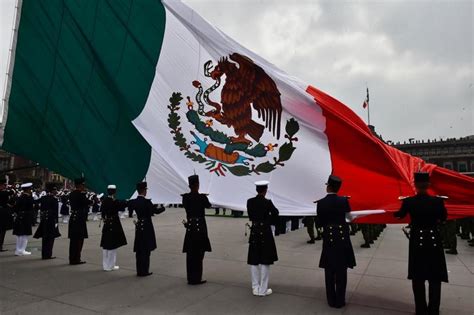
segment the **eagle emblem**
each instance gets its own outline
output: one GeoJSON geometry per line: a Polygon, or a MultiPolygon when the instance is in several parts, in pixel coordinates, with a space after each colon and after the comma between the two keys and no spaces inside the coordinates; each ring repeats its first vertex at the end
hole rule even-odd
{"type": "Polygon", "coordinates": [[[196,91],[194,97],[186,96],[186,117],[192,128],[189,132],[194,139],[189,143],[182,130],[180,110],[183,97],[182,92],[174,92],[170,98],[168,122],[175,145],[179,147],[186,157],[197,163],[205,164],[208,170],[215,173],[219,176],[224,176],[229,172],[236,176],[247,176],[253,174],[268,173],[279,167],[284,166],[284,162],[289,160],[296,148],[294,143],[299,140],[295,136],[299,130],[299,123],[293,118],[288,119],[285,126],[285,143],[280,145],[282,112],[281,94],[272,78],[259,66],[246,56],[237,53],[233,53],[220,59],[215,67],[210,59],[204,65],[203,75],[212,80],[213,84],[206,90],[199,80],[191,82],[196,91]],[[266,130],[275,142],[261,143],[266,130]],[[216,92],[220,88],[220,102],[214,101],[212,93],[216,92]],[[227,131],[232,130],[235,135],[228,135],[218,126],[227,127],[227,131]],[[225,75],[225,81],[221,88],[222,79],[225,75]],[[266,159],[259,163],[254,162],[261,159],[266,159]],[[252,116],[259,117],[257,122],[252,116]],[[278,155],[274,153],[278,147],[278,155]]]}

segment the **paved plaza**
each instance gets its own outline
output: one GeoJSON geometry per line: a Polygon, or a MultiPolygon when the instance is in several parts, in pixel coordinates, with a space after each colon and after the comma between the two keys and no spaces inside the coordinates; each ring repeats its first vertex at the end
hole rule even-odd
{"type": "MultiPolygon", "coordinates": [[[[204,263],[204,276],[209,282],[201,286],[190,286],[186,285],[185,255],[181,253],[184,231],[181,222],[184,217],[184,209],[171,208],[161,215],[154,217],[158,249],[152,253],[151,265],[152,277],[140,278],[135,277],[135,257],[133,252],[134,226],[131,218],[121,220],[129,243],[118,250],[118,263],[120,270],[112,272],[102,272],[99,222],[88,221],[89,237],[84,244],[83,257],[87,264],[76,266],[68,266],[68,242],[66,225],[61,224],[60,229],[63,237],[56,240],[54,251],[55,260],[44,261],[40,259],[41,240],[30,239],[28,248],[33,255],[25,257],[13,257],[15,240],[10,231],[6,239],[6,247],[10,251],[0,254],[0,314],[238,314],[413,314],[414,308],[410,281],[406,280],[407,268],[408,242],[397,224],[389,226],[371,249],[361,249],[362,237],[360,233],[352,238],[358,266],[349,272],[347,299],[348,304],[344,309],[334,310],[326,306],[323,271],[317,267],[321,248],[321,241],[313,245],[306,244],[307,236],[305,228],[276,238],[279,260],[271,269],[270,286],[275,293],[267,297],[254,297],[251,292],[249,268],[246,263],[248,244],[244,234],[246,218],[208,217],[209,235],[213,249],[213,253],[207,253],[204,263]]],[[[442,314],[474,314],[474,248],[468,247],[466,242],[458,240],[458,256],[447,256],[450,283],[442,286],[442,314]]]]}

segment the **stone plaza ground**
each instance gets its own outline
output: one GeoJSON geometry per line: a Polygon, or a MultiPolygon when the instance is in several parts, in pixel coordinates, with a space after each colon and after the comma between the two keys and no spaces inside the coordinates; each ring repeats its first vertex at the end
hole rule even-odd
{"type": "MultiPolygon", "coordinates": [[[[130,218],[121,220],[130,244],[118,250],[118,263],[120,270],[112,272],[102,272],[99,222],[88,221],[89,237],[84,244],[83,257],[87,264],[76,266],[68,266],[68,249],[67,226],[61,223],[60,229],[63,237],[56,240],[54,254],[58,259],[45,261],[40,259],[41,240],[30,239],[28,250],[32,251],[32,256],[14,257],[14,238],[9,231],[6,240],[6,247],[9,251],[0,254],[0,314],[250,314],[413,314],[414,307],[410,283],[407,279],[407,240],[397,224],[389,226],[371,249],[360,249],[362,238],[360,232],[352,238],[358,266],[349,272],[347,299],[348,305],[342,310],[333,310],[326,305],[323,270],[317,268],[321,249],[321,241],[313,245],[306,244],[307,236],[305,229],[278,236],[276,240],[280,260],[271,268],[270,285],[275,294],[267,297],[256,297],[251,294],[249,268],[246,264],[248,244],[244,235],[246,218],[208,217],[207,219],[213,252],[206,254],[204,265],[204,276],[209,282],[201,286],[190,286],[186,285],[185,255],[181,253],[184,231],[181,222],[184,217],[184,209],[171,208],[161,215],[154,217],[158,249],[152,253],[151,266],[152,276],[140,279],[135,276],[135,259],[133,251],[134,225],[130,218]]],[[[466,241],[458,241],[459,256],[447,256],[450,283],[442,286],[442,314],[474,314],[474,247],[468,247],[466,241]]]]}

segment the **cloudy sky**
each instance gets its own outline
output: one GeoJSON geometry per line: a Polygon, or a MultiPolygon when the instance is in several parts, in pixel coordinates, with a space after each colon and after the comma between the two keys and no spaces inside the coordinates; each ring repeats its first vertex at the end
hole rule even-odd
{"type": "MultiPolygon", "coordinates": [[[[286,71],[323,90],[340,100],[366,119],[367,113],[362,107],[367,83],[370,91],[371,121],[386,140],[402,141],[412,137],[418,139],[456,137],[474,135],[474,89],[473,85],[474,43],[474,0],[424,1],[420,0],[400,1],[391,0],[381,1],[235,0],[185,0],[185,2],[213,24],[241,43],[286,71]]],[[[0,73],[5,73],[6,57],[8,53],[9,31],[14,0],[0,0],[0,73]]]]}

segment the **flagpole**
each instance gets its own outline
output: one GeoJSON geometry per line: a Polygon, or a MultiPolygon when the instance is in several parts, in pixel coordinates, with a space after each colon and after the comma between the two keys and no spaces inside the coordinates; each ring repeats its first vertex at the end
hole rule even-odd
{"type": "Polygon", "coordinates": [[[368,120],[368,124],[370,127],[370,108],[369,93],[368,86],[366,83],[366,88],[367,94],[366,98],[367,102],[367,106],[368,120]]]}

